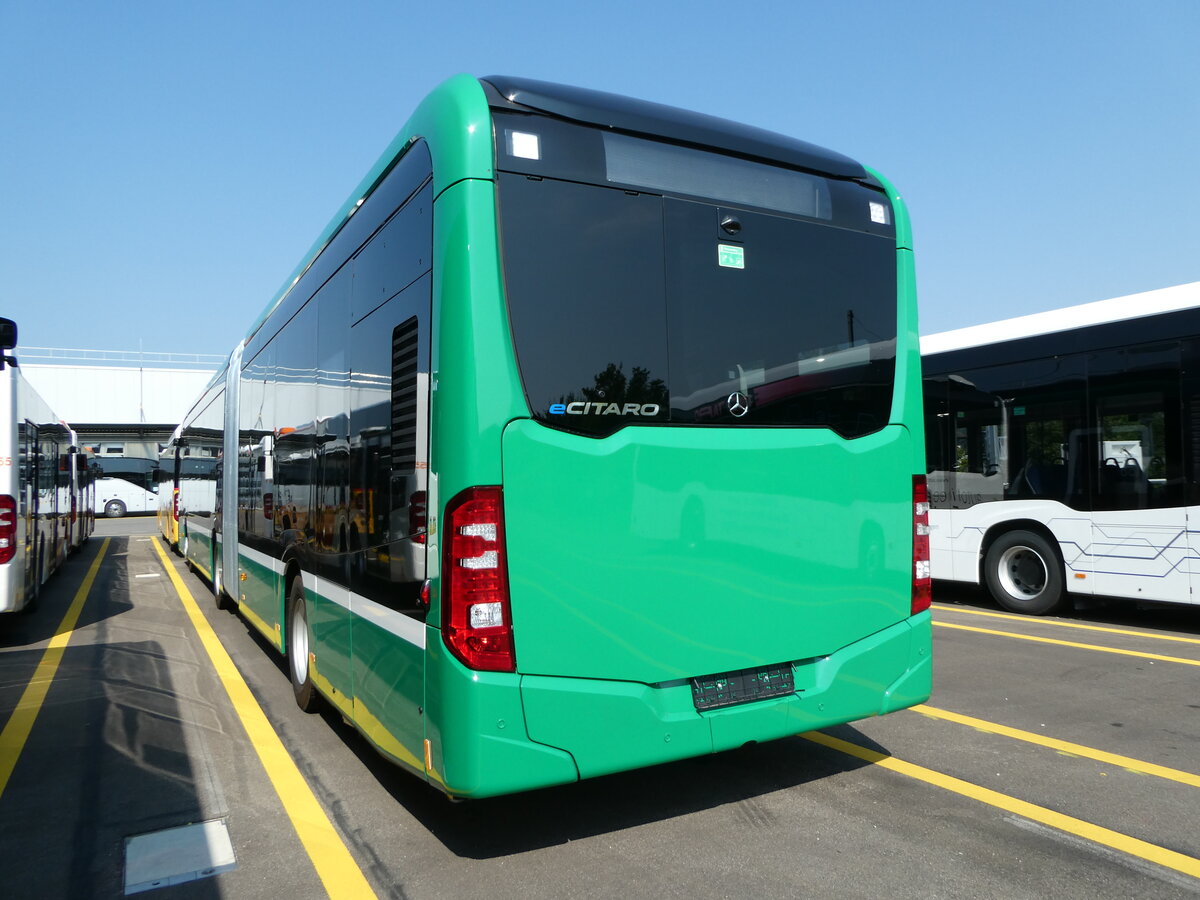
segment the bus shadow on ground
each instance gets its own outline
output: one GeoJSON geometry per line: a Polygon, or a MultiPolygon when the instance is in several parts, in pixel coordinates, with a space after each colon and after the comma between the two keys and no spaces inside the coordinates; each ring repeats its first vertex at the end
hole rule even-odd
{"type": "MultiPolygon", "coordinates": [[[[40,645],[54,637],[103,543],[103,538],[98,539],[93,536],[81,549],[70,556],[41,588],[39,596],[33,605],[19,612],[0,615],[0,648],[40,645]]],[[[128,551],[127,540],[113,538],[74,628],[79,630],[128,611],[133,606],[126,595],[118,596],[113,589],[115,580],[126,579],[125,558],[128,551]]]]}
{"type": "MultiPolygon", "coordinates": [[[[370,745],[335,713],[322,711],[326,719],[386,790],[451,852],[463,858],[483,860],[513,855],[727,806],[736,806],[735,814],[751,824],[767,824],[775,818],[761,797],[859,769],[869,763],[828,749],[797,736],[700,757],[513,795],[456,803],[379,756],[370,745]]],[[[887,752],[851,727],[839,730],[842,737],[881,752],[887,752]]]]}
{"type": "MultiPolygon", "coordinates": [[[[140,640],[141,630],[123,626],[118,617],[132,608],[128,590],[127,541],[112,541],[75,627],[96,626],[85,639],[76,638],[66,647],[31,732],[21,748],[0,804],[0,832],[4,837],[10,871],[2,894],[5,898],[121,896],[124,876],[124,839],[132,835],[195,822],[214,812],[213,773],[191,757],[185,728],[218,729],[217,716],[194,681],[178,684],[175,677],[193,675],[193,668],[172,666],[172,648],[157,640],[140,640]]],[[[4,634],[3,644],[33,643],[53,636],[102,543],[94,539],[46,584],[38,606],[22,619],[20,633],[4,634]]],[[[0,654],[0,723],[7,720],[44,654],[44,648],[29,646],[0,654]]],[[[188,897],[215,898],[221,895],[216,882],[191,884],[188,897]]]]}
{"type": "MultiPolygon", "coordinates": [[[[1104,626],[1141,628],[1195,635],[1200,635],[1200,606],[1189,604],[1148,602],[1113,598],[1072,596],[1072,602],[1049,618],[1059,618],[1104,626]]],[[[1009,614],[982,587],[950,582],[934,582],[933,599],[935,603],[1009,614]]],[[[1027,616],[1031,622],[1043,617],[1027,616]]]]}

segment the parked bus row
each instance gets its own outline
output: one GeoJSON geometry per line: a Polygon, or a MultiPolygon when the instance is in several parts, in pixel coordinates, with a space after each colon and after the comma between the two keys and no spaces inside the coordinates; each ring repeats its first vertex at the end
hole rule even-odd
{"type": "Polygon", "coordinates": [[[506,77],[454,77],[423,102],[185,417],[163,459],[159,515],[164,537],[286,658],[297,702],[307,710],[323,695],[386,756],[454,797],[485,797],[706,753],[904,708],[927,698],[931,686],[928,548],[916,305],[909,224],[903,203],[883,177],[848,158],[800,141],[706,116],[598,92],[506,77]],[[215,453],[221,458],[200,473],[165,463],[215,453]]]}
{"type": "Polygon", "coordinates": [[[88,455],[81,449],[76,435],[51,409],[23,377],[15,357],[8,353],[17,346],[17,326],[11,319],[0,319],[0,612],[13,612],[29,608],[36,600],[43,585],[72,552],[85,543],[94,530],[94,483],[88,455]]]}
{"type": "Polygon", "coordinates": [[[984,585],[1000,605],[1012,611],[1044,615],[1074,601],[1093,597],[1191,604],[1200,596],[1200,282],[923,337],[932,570],[936,578],[984,585]]]}

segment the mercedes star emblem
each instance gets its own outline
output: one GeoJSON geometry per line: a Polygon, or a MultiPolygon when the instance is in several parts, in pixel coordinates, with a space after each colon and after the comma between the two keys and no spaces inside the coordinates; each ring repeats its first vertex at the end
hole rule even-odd
{"type": "Polygon", "coordinates": [[[732,415],[736,417],[742,417],[750,410],[750,400],[748,396],[740,391],[730,394],[727,399],[729,410],[732,415]]]}

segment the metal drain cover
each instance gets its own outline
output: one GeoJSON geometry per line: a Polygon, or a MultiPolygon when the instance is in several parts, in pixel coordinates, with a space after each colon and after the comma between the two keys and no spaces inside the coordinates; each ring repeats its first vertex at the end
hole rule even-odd
{"type": "Polygon", "coordinates": [[[128,837],[125,844],[125,895],[132,894],[209,877],[236,868],[236,859],[224,819],[219,819],[128,837]]]}

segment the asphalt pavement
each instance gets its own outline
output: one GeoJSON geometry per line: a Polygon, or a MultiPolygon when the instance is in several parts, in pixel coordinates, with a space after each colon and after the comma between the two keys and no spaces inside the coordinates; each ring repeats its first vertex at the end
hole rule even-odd
{"type": "MultiPolygon", "coordinates": [[[[119,897],[131,874],[151,870],[129,839],[202,823],[227,834],[231,855],[170,875],[190,880],[143,889],[165,897],[761,897],[1038,898],[1195,897],[1200,891],[1200,608],[1112,607],[1041,620],[1007,615],[974,590],[935,588],[935,693],[921,708],[731,752],[511,797],[456,804],[386,762],[332,710],[308,716],[296,708],[282,662],[235,612],[217,611],[207,586],[162,545],[152,516],[99,521],[96,534],[52,581],[35,611],[0,621],[0,759],[12,772],[0,785],[0,841],[5,897],[119,897]]],[[[189,844],[165,853],[185,868],[189,844]]]]}

